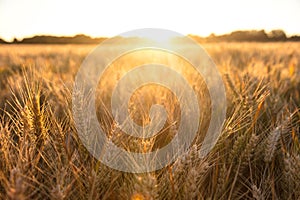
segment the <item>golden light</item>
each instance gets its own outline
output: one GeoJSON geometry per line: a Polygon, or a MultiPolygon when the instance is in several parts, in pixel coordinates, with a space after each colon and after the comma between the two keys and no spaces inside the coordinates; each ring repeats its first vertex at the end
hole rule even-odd
{"type": "Polygon", "coordinates": [[[146,199],[145,196],[139,193],[134,193],[136,194],[132,195],[131,199],[134,200],[145,200],[146,199]]]}
{"type": "Polygon", "coordinates": [[[143,39],[148,42],[162,45],[168,47],[166,46],[170,46],[173,40],[177,37],[178,37],[178,34],[170,32],[165,31],[167,32],[160,31],[162,32],[158,34],[158,33],[153,30],[155,29],[148,29],[143,32],[139,31],[135,36],[135,33],[134,32],[126,33],[123,35],[121,36],[130,37],[137,37],[143,39]]]}
{"type": "Polygon", "coordinates": [[[145,38],[150,40],[156,43],[163,44],[169,43],[171,41],[173,37],[170,35],[146,35],[145,38]]]}

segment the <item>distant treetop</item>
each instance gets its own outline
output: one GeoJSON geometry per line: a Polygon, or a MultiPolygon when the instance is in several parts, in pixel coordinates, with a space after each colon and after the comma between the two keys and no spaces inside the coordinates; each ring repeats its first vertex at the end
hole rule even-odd
{"type": "MultiPolygon", "coordinates": [[[[265,30],[249,30],[247,31],[235,31],[228,34],[220,35],[216,35],[213,33],[207,37],[202,37],[195,35],[189,35],[190,37],[199,42],[224,42],[222,41],[229,42],[263,42],[286,41],[300,41],[300,36],[297,35],[289,37],[288,38],[283,30],[274,30],[268,33],[265,32],[265,30]]],[[[72,37],[62,36],[63,37],[55,36],[50,36],[46,35],[34,36],[29,38],[25,38],[19,41],[15,38],[12,42],[7,42],[1,39],[0,40],[0,44],[97,44],[105,40],[107,38],[92,38],[83,34],[79,34],[72,37]]]]}

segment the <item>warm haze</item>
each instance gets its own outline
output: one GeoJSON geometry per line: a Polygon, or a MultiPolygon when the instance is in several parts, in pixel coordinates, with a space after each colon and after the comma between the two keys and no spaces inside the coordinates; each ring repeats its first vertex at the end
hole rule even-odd
{"type": "Polygon", "coordinates": [[[212,33],[221,34],[228,33],[235,30],[254,30],[264,29],[268,31],[275,29],[283,29],[289,35],[300,34],[300,28],[299,24],[300,16],[300,1],[296,0],[271,0],[259,1],[261,0],[243,1],[234,0],[220,1],[215,0],[209,1],[199,1],[195,0],[179,1],[161,1],[157,0],[151,1],[141,1],[137,0],[121,1],[114,0],[96,1],[89,0],[85,1],[31,0],[26,1],[18,0],[0,0],[0,37],[10,42],[15,38],[19,39],[36,35],[58,35],[56,36],[83,34],[99,37],[103,36],[108,37],[116,35],[129,30],[140,28],[161,28],[173,30],[183,34],[193,34],[203,36],[207,36],[212,33]]]}
{"type": "Polygon", "coordinates": [[[0,37],[10,42],[0,41],[0,199],[27,200],[64,199],[123,199],[127,200],[204,199],[218,200],[237,199],[255,200],[272,199],[300,199],[300,38],[299,33],[300,0],[224,0],[147,1],[137,0],[70,1],[46,0],[0,0],[0,37]],[[147,37],[147,40],[135,37],[122,37],[125,31],[127,35],[147,37]],[[173,39],[178,34],[169,30],[184,34],[173,39]]]}

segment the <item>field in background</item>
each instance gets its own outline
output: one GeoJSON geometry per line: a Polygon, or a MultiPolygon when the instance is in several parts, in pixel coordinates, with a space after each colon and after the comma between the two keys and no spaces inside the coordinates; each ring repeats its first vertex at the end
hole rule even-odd
{"type": "MultiPolygon", "coordinates": [[[[84,58],[95,46],[91,45],[0,45],[0,190],[0,199],[95,199],[271,199],[296,199],[300,198],[300,65],[300,43],[285,42],[287,43],[212,43],[203,45],[220,70],[226,87],[227,97],[227,113],[225,125],[217,144],[207,157],[200,159],[198,153],[201,142],[201,136],[185,155],[176,160],[174,164],[152,173],[138,174],[123,173],[106,167],[91,156],[79,140],[72,116],[72,90],[75,76],[84,58]]],[[[146,87],[139,92],[146,98],[147,105],[154,101],[161,102],[168,107],[171,118],[160,137],[147,141],[133,141],[116,130],[110,112],[99,106],[98,118],[113,141],[133,151],[147,151],[167,143],[177,127],[172,125],[178,119],[175,99],[163,89],[157,90],[146,87]],[[152,99],[152,94],[159,94],[163,99],[152,99]]],[[[133,98],[132,114],[138,119],[147,119],[147,112],[139,112],[145,103],[141,104],[133,98]]],[[[202,91],[201,81],[191,78],[192,88],[202,91]]],[[[124,59],[123,65],[135,65],[133,61],[124,59]]],[[[183,69],[183,73],[193,78],[193,72],[183,69]]],[[[206,128],[205,119],[198,134],[206,128]]]]}

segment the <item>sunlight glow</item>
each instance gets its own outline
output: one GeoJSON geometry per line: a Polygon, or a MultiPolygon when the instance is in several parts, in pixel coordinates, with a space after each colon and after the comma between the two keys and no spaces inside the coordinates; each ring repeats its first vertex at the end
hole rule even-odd
{"type": "Polygon", "coordinates": [[[137,34],[133,32],[120,34],[123,36],[128,37],[137,37],[142,38],[146,40],[147,40],[147,42],[160,44],[166,46],[167,46],[171,45],[171,41],[176,37],[178,37],[178,35],[174,33],[168,32],[164,32],[159,34],[151,29],[147,29],[147,31],[141,32],[139,32],[139,35],[135,35],[137,34]]]}
{"type": "MultiPolygon", "coordinates": [[[[236,30],[264,29],[267,31],[274,29],[284,29],[288,35],[300,33],[299,19],[300,17],[300,1],[296,0],[265,0],[241,1],[235,0],[219,1],[215,0],[207,1],[188,0],[186,1],[172,1],[168,0],[162,1],[157,0],[149,1],[129,0],[131,1],[120,1],[116,0],[104,1],[86,0],[86,1],[32,0],[25,1],[19,0],[0,0],[0,38],[11,40],[15,37],[19,39],[36,35],[56,35],[60,36],[64,35],[69,36],[79,34],[85,34],[94,37],[107,37],[114,36],[129,30],[144,28],[162,28],[176,31],[186,35],[189,34],[194,34],[202,36],[207,36],[212,33],[219,34],[224,34],[236,30]]],[[[160,36],[155,39],[158,42],[166,42],[167,38],[160,36]]]]}
{"type": "Polygon", "coordinates": [[[162,43],[160,44],[165,43],[163,44],[168,43],[173,39],[173,36],[171,35],[156,35],[148,34],[144,36],[146,37],[144,38],[146,38],[157,43],[162,43]]]}

